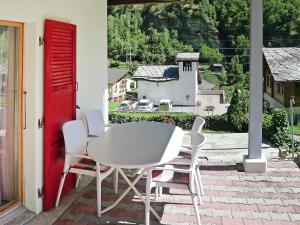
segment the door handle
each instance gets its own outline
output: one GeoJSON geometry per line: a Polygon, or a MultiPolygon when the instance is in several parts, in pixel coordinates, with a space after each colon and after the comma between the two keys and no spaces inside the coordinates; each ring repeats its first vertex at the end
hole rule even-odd
{"type": "Polygon", "coordinates": [[[24,122],[23,129],[26,129],[27,127],[27,92],[25,91],[23,91],[24,99],[24,122]]]}

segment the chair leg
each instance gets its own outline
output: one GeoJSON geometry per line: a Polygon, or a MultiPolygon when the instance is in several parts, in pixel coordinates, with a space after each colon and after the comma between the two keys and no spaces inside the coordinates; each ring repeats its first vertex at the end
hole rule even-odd
{"type": "Polygon", "coordinates": [[[55,206],[56,208],[59,204],[59,200],[60,201],[61,194],[63,187],[64,183],[67,173],[64,173],[62,176],[59,187],[57,196],[55,206]]]}
{"type": "Polygon", "coordinates": [[[200,215],[198,206],[195,194],[191,193],[192,200],[193,204],[196,217],[197,221],[197,224],[200,225],[201,225],[200,215]]]}
{"type": "Polygon", "coordinates": [[[199,203],[199,205],[200,205],[204,204],[202,202],[202,197],[200,192],[199,181],[198,183],[198,178],[196,175],[195,188],[196,186],[197,195],[199,203]]]}
{"type": "Polygon", "coordinates": [[[155,187],[155,200],[158,200],[159,194],[159,189],[158,191],[159,187],[155,187]]]}
{"type": "Polygon", "coordinates": [[[200,186],[200,193],[203,197],[204,196],[204,192],[203,185],[201,177],[201,175],[199,167],[198,166],[196,173],[197,178],[200,186]]]}
{"type": "Polygon", "coordinates": [[[98,217],[101,217],[101,185],[102,181],[100,171],[100,166],[98,162],[96,162],[97,175],[96,179],[97,197],[97,213],[98,217]]]}
{"type": "Polygon", "coordinates": [[[82,174],[77,174],[77,176],[75,188],[78,188],[79,182],[82,176],[82,174]]]}
{"type": "Polygon", "coordinates": [[[114,191],[116,195],[118,192],[118,170],[116,169],[115,168],[113,177],[114,181],[114,191]]]}
{"type": "Polygon", "coordinates": [[[163,187],[159,187],[159,197],[162,197],[163,189],[163,187]]]}

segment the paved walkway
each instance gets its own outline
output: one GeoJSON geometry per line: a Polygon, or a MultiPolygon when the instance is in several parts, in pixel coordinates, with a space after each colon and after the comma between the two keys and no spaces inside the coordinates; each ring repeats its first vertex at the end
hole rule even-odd
{"type": "MultiPolygon", "coordinates": [[[[248,138],[247,134],[207,134],[208,141],[202,153],[208,157],[208,161],[202,160],[201,169],[205,193],[204,204],[200,207],[202,224],[206,225],[300,225],[300,171],[296,164],[291,162],[278,160],[278,149],[274,148],[265,143],[261,147],[268,160],[268,173],[251,174],[245,173],[241,162],[243,154],[247,153],[248,138]]],[[[144,206],[133,192],[126,196],[116,208],[98,218],[96,214],[96,185],[94,179],[89,185],[77,191],[76,200],[68,205],[66,210],[61,216],[62,208],[68,196],[61,200],[60,207],[37,217],[30,225],[52,224],[56,220],[55,225],[102,225],[106,224],[115,225],[137,225],[144,224],[144,206]],[[57,220],[52,216],[61,215],[57,220]]],[[[161,224],[179,225],[192,225],[196,224],[190,196],[186,193],[175,189],[164,189],[163,196],[157,201],[152,200],[151,204],[162,217],[161,224]]],[[[110,177],[103,182],[102,197],[104,206],[110,205],[117,197],[113,192],[113,185],[110,177]]],[[[145,189],[145,178],[138,183],[138,189],[143,193],[145,189]]],[[[127,188],[124,181],[120,178],[119,194],[127,188]]],[[[151,225],[156,225],[160,224],[152,217],[151,225]]],[[[80,185],[89,184],[84,178],[80,185]]],[[[189,138],[185,137],[186,143],[189,138]]]]}
{"type": "MultiPolygon", "coordinates": [[[[300,225],[300,170],[294,163],[278,161],[269,161],[269,169],[268,173],[260,174],[248,174],[244,172],[242,164],[220,163],[205,162],[201,167],[205,193],[203,206],[201,206],[201,214],[202,224],[233,225],[300,225]]],[[[132,193],[125,198],[116,208],[104,215],[99,219],[96,215],[96,188],[94,180],[85,191],[58,220],[55,225],[70,225],[119,224],[123,225],[128,224],[144,224],[144,205],[132,193]]],[[[195,224],[195,219],[190,197],[181,191],[173,189],[168,190],[166,188],[162,197],[157,201],[152,201],[152,205],[159,213],[162,217],[162,224],[182,225],[195,224]]],[[[104,206],[109,205],[116,197],[113,193],[113,186],[110,178],[103,183],[103,192],[102,196],[104,206]]],[[[142,193],[145,189],[145,181],[143,180],[138,186],[142,193]]],[[[126,187],[124,181],[120,180],[120,194],[126,187]]],[[[155,225],[160,224],[153,218],[151,224],[155,225]]]]}

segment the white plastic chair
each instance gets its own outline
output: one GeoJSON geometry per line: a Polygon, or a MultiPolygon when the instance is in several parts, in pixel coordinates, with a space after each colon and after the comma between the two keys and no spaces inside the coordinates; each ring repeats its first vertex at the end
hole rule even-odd
{"type": "Polygon", "coordinates": [[[114,168],[111,168],[107,166],[96,166],[96,162],[92,158],[87,155],[86,150],[88,142],[87,134],[82,121],[80,120],[75,120],[64,123],[62,128],[65,144],[65,159],[64,166],[57,196],[55,206],[58,207],[65,179],[68,173],[73,173],[77,174],[76,189],[78,186],[79,180],[81,175],[87,175],[97,177],[97,172],[99,176],[101,181],[113,172],[114,168]],[[99,169],[99,171],[96,170],[99,169]]]}
{"type": "MultiPolygon", "coordinates": [[[[94,110],[89,110],[84,112],[83,114],[86,122],[88,135],[88,139],[91,140],[92,138],[101,136],[108,128],[105,123],[103,115],[100,109],[92,109],[94,110]]],[[[119,171],[115,170],[114,175],[114,191],[117,195],[118,189],[118,172],[119,171]]]]}
{"type": "Polygon", "coordinates": [[[182,145],[182,147],[187,148],[191,150],[193,147],[193,142],[195,142],[197,137],[197,134],[202,132],[203,127],[205,123],[205,120],[201,117],[199,116],[195,118],[192,128],[191,132],[185,132],[185,134],[187,134],[191,136],[190,142],[191,140],[190,144],[186,145],[182,145]]]}
{"type": "Polygon", "coordinates": [[[172,165],[166,165],[163,167],[158,167],[153,170],[148,172],[147,176],[146,197],[146,215],[148,212],[147,208],[150,204],[150,199],[151,189],[154,187],[163,188],[161,187],[171,188],[182,189],[190,191],[191,197],[193,204],[198,225],[201,225],[200,215],[198,206],[196,196],[198,197],[199,204],[202,204],[201,193],[199,185],[199,181],[200,177],[198,175],[197,170],[199,153],[201,148],[206,140],[205,136],[200,133],[198,133],[195,140],[192,151],[192,159],[188,168],[177,168],[172,165]]]}
{"type": "Polygon", "coordinates": [[[92,109],[94,110],[89,110],[84,112],[84,117],[86,121],[88,133],[89,138],[90,137],[96,137],[101,136],[106,129],[106,126],[103,115],[100,109],[92,109]]]}
{"type": "MultiPolygon", "coordinates": [[[[205,123],[205,121],[202,117],[198,116],[195,120],[193,124],[191,132],[185,132],[185,134],[191,135],[190,144],[186,145],[182,145],[182,149],[181,149],[178,157],[176,158],[171,162],[170,163],[174,165],[190,165],[192,157],[192,155],[193,143],[197,143],[198,142],[197,138],[200,136],[197,134],[201,133],[203,127],[205,123]]],[[[202,197],[204,194],[200,171],[198,165],[197,169],[197,173],[200,178],[199,183],[202,197]]],[[[155,192],[156,194],[156,198],[162,195],[162,188],[156,188],[155,192]]]]}

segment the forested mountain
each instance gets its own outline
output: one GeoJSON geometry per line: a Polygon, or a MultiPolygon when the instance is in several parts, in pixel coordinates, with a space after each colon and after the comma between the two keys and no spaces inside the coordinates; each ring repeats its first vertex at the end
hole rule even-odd
{"type": "MultiPolygon", "coordinates": [[[[176,54],[181,51],[201,51],[202,62],[217,62],[230,63],[235,55],[237,61],[245,65],[249,60],[249,47],[250,11],[249,0],[185,0],[183,4],[157,4],[114,6],[108,8],[108,53],[112,66],[119,66],[121,62],[135,62],[141,64],[173,64],[176,54]]],[[[300,0],[264,0],[264,45],[268,47],[291,46],[300,46],[300,0]]]]}

